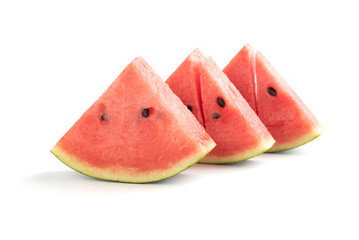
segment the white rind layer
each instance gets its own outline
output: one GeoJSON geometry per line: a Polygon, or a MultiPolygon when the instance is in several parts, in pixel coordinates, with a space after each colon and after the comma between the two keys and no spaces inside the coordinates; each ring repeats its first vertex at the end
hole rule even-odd
{"type": "Polygon", "coordinates": [[[198,162],[200,163],[213,164],[218,164],[231,163],[243,161],[252,158],[261,154],[269,149],[274,145],[275,141],[270,135],[269,135],[267,139],[268,140],[262,141],[255,147],[230,156],[210,156],[208,155],[203,158],[198,162]]]}
{"type": "Polygon", "coordinates": [[[267,151],[268,152],[276,152],[288,150],[301,146],[313,140],[321,135],[323,131],[323,127],[321,124],[317,124],[312,130],[306,134],[305,134],[299,138],[292,141],[281,144],[277,142],[274,146],[267,151]]]}
{"type": "Polygon", "coordinates": [[[96,178],[104,180],[125,182],[134,183],[142,183],[158,181],[175,175],[183,171],[191,166],[196,163],[214,148],[216,145],[212,139],[207,145],[208,146],[203,146],[195,153],[193,155],[181,160],[176,164],[165,170],[156,170],[145,172],[139,172],[132,168],[126,168],[119,166],[115,166],[107,168],[98,168],[91,165],[83,161],[77,157],[68,153],[63,149],[60,146],[56,145],[51,151],[54,155],[66,165],[75,170],[86,175],[96,178]]]}

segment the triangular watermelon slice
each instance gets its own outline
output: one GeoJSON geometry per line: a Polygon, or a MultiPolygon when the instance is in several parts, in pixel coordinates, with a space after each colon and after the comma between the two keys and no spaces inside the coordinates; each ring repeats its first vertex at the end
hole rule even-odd
{"type": "Polygon", "coordinates": [[[142,58],[138,58],[131,62],[103,94],[81,117],[60,140],[51,151],[63,162],[70,167],[84,174],[97,178],[116,181],[131,182],[151,182],[170,177],[184,170],[196,162],[214,148],[215,143],[181,101],[160,78],[142,58]]]}
{"type": "Polygon", "coordinates": [[[209,154],[200,161],[202,163],[225,163],[241,161],[255,156],[267,150],[273,145],[274,141],[268,131],[238,91],[211,58],[205,58],[197,48],[185,60],[171,76],[166,81],[175,94],[177,94],[188,108],[196,117],[216,143],[217,145],[209,154]]]}
{"type": "Polygon", "coordinates": [[[275,145],[267,152],[273,152],[291,149],[302,145],[314,139],[320,135],[322,131],[322,127],[316,118],[286,82],[277,72],[261,52],[255,50],[247,43],[223,70],[232,82],[250,104],[253,109],[268,129],[276,141],[275,145]]]}

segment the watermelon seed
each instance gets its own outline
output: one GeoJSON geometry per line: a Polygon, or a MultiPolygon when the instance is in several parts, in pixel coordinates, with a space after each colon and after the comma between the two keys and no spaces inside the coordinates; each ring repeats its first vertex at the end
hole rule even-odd
{"type": "Polygon", "coordinates": [[[101,115],[101,121],[107,121],[107,117],[106,117],[105,113],[101,115]]]}
{"type": "Polygon", "coordinates": [[[192,113],[193,107],[191,105],[189,105],[187,106],[188,110],[190,110],[192,113]]]}
{"type": "Polygon", "coordinates": [[[225,100],[224,102],[223,98],[218,97],[217,100],[217,104],[223,108],[225,107],[225,100]]]}
{"type": "Polygon", "coordinates": [[[276,96],[277,94],[276,90],[274,88],[270,87],[268,89],[269,94],[273,96],[276,96]]]}
{"type": "Polygon", "coordinates": [[[149,109],[143,109],[142,112],[142,116],[146,118],[149,116],[149,109]]]}
{"type": "Polygon", "coordinates": [[[217,119],[221,118],[221,115],[218,113],[213,113],[212,116],[213,119],[217,119]]]}

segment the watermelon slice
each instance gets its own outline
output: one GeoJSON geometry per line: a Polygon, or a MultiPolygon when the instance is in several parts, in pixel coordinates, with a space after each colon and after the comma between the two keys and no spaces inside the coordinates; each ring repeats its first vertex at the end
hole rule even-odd
{"type": "Polygon", "coordinates": [[[252,108],[258,115],[261,120],[269,130],[276,142],[268,152],[274,152],[286,150],[298,147],[318,137],[322,132],[322,127],[316,118],[282,77],[277,72],[261,52],[255,50],[247,43],[223,70],[228,77],[249,103],[252,108]]]}
{"type": "Polygon", "coordinates": [[[51,151],[56,156],[64,163],[70,167],[86,175],[101,179],[126,182],[151,182],[170,177],[184,170],[196,162],[214,148],[215,143],[180,100],[141,57],[131,62],[103,94],[81,117],[60,140],[51,151]]]}
{"type": "Polygon", "coordinates": [[[207,156],[200,160],[201,163],[225,163],[241,161],[255,156],[269,149],[275,142],[268,131],[238,91],[211,58],[205,58],[197,48],[185,60],[171,76],[166,81],[175,94],[180,97],[183,102],[205,128],[209,135],[213,138],[217,145],[207,156]]]}

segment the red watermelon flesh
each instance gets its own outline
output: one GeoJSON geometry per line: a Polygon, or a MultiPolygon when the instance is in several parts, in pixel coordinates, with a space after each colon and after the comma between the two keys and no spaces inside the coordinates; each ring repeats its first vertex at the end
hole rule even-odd
{"type": "Polygon", "coordinates": [[[254,57],[255,51],[247,44],[231,61],[223,71],[228,77],[246,100],[252,109],[257,113],[256,94],[256,85],[253,79],[255,78],[255,74],[253,66],[254,57]],[[229,68],[237,70],[235,71],[228,71],[229,68]],[[242,81],[235,81],[240,80],[242,81]]]}
{"type": "Polygon", "coordinates": [[[185,101],[188,104],[199,106],[202,111],[199,115],[203,118],[202,123],[209,135],[213,138],[217,145],[207,156],[200,160],[201,163],[224,163],[241,161],[255,156],[267,150],[273,145],[274,141],[268,131],[238,91],[232,84],[211,58],[205,58],[197,48],[186,59],[179,67],[169,78],[167,82],[173,91],[182,99],[186,97],[185,101]],[[197,95],[189,95],[187,91],[192,91],[197,93],[197,95]],[[196,92],[188,88],[197,88],[196,92]]]}
{"type": "Polygon", "coordinates": [[[322,126],[313,114],[302,101],[283,78],[277,72],[261,52],[255,51],[251,46],[247,44],[241,50],[230,62],[223,70],[232,82],[248,101],[255,99],[255,105],[251,106],[257,113],[262,122],[264,123],[276,141],[276,142],[268,152],[273,152],[286,150],[294,148],[304,144],[314,139],[320,135],[322,130],[322,126]],[[247,74],[248,69],[254,69],[255,74],[251,76],[247,74]],[[247,87],[251,84],[255,85],[253,93],[253,87],[247,87]]]}
{"type": "Polygon", "coordinates": [[[183,62],[173,74],[167,79],[166,83],[170,85],[170,86],[173,91],[177,90],[176,94],[179,96],[182,101],[193,114],[201,125],[204,126],[203,118],[203,114],[201,101],[199,77],[198,71],[195,70],[198,56],[194,54],[190,55],[188,60],[183,62]]]}
{"type": "Polygon", "coordinates": [[[160,180],[174,175],[182,171],[196,162],[210,151],[216,145],[211,138],[179,99],[142,58],[138,58],[131,62],[102,95],[81,117],[60,140],[51,151],[68,166],[87,175],[97,178],[116,181],[131,182],[148,182],[160,180]]]}

